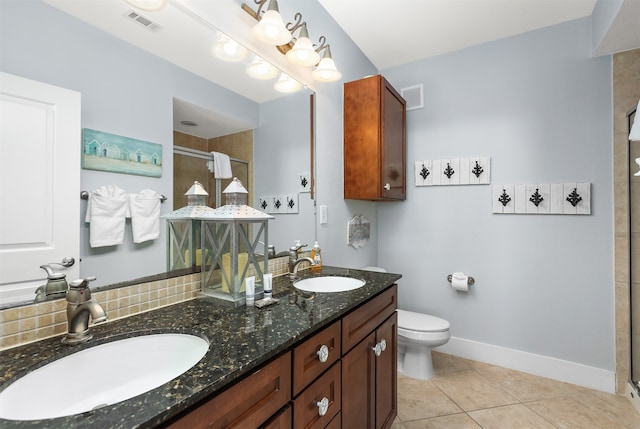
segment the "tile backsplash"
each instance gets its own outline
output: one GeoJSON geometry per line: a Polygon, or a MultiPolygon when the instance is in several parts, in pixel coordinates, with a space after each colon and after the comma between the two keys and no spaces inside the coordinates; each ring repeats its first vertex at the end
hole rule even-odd
{"type": "MultiPolygon", "coordinates": [[[[199,273],[100,291],[92,291],[92,299],[102,305],[105,310],[110,321],[195,298],[200,291],[200,273],[199,273]]],[[[44,302],[0,310],[0,350],[9,348],[50,337],[65,334],[67,329],[66,310],[66,300],[60,299],[54,301],[44,302]]],[[[288,257],[282,257],[269,260],[269,272],[277,276],[285,275],[288,271],[288,257]]]]}

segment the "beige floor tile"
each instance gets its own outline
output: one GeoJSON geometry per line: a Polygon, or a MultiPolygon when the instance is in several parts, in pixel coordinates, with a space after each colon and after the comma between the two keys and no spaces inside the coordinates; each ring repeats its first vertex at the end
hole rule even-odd
{"type": "Polygon", "coordinates": [[[619,425],[616,427],[623,428],[636,429],[640,428],[640,415],[626,397],[619,395],[615,395],[597,391],[592,390],[572,396],[572,398],[589,408],[597,410],[598,414],[603,416],[619,425]]]}
{"type": "Polygon", "coordinates": [[[474,420],[464,413],[455,414],[421,420],[405,423],[405,428],[408,429],[482,429],[474,420]]]}
{"type": "Polygon", "coordinates": [[[470,412],[469,415],[474,420],[484,429],[555,429],[555,426],[522,404],[516,404],[507,406],[492,408],[470,412]]]}
{"type": "Polygon", "coordinates": [[[432,356],[434,371],[436,375],[440,375],[456,371],[473,369],[478,366],[478,362],[438,352],[432,350],[432,356]]]}
{"type": "Polygon", "coordinates": [[[569,388],[566,383],[509,369],[495,366],[489,366],[476,369],[479,373],[492,382],[497,384],[521,402],[531,401],[562,396],[568,393],[569,388]]]}
{"type": "Polygon", "coordinates": [[[406,429],[406,426],[401,422],[394,422],[391,427],[391,429],[406,429]]]}
{"type": "Polygon", "coordinates": [[[462,412],[460,408],[430,381],[423,381],[405,377],[398,378],[398,418],[403,422],[462,412]]]}
{"type": "Polygon", "coordinates": [[[612,417],[606,410],[594,403],[588,405],[580,402],[573,398],[569,397],[564,397],[560,398],[548,399],[524,404],[529,408],[538,414],[554,424],[557,428],[564,429],[621,429],[626,427],[631,428],[636,428],[639,426],[627,426],[624,422],[612,417]]]}
{"type": "Polygon", "coordinates": [[[502,388],[498,384],[487,379],[475,370],[454,372],[442,377],[433,378],[433,383],[440,389],[463,410],[468,411],[518,403],[519,401],[502,388]]]}

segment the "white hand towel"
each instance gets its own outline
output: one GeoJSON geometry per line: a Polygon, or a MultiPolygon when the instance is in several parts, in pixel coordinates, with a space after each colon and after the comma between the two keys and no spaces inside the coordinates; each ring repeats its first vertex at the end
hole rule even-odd
{"type": "Polygon", "coordinates": [[[159,219],[160,213],[161,195],[154,191],[149,189],[144,189],[138,194],[131,194],[129,199],[130,205],[132,231],[134,243],[141,243],[146,241],[153,240],[159,237],[159,219]]]}
{"type": "Polygon", "coordinates": [[[213,157],[214,171],[214,175],[216,179],[225,179],[232,178],[232,172],[231,167],[230,160],[229,156],[223,153],[215,152],[210,152],[213,157]]]}
{"type": "Polygon", "coordinates": [[[122,244],[124,240],[124,236],[126,217],[129,216],[129,210],[128,197],[127,193],[116,185],[109,185],[98,188],[90,194],[86,211],[85,221],[90,223],[90,245],[94,248],[122,244]]]}

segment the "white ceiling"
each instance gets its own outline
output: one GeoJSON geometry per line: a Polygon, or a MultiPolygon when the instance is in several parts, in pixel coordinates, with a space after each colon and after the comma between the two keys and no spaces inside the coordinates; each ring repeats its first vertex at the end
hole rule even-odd
{"type": "Polygon", "coordinates": [[[571,20],[591,15],[597,0],[367,0],[318,0],[321,4],[379,70],[458,50],[571,20]]]}
{"type": "MultiPolygon", "coordinates": [[[[317,0],[380,70],[503,38],[563,22],[591,15],[597,0],[317,0]]],[[[252,21],[239,7],[243,1],[256,10],[253,0],[171,0],[166,8],[158,12],[139,12],[164,27],[155,33],[123,17],[132,8],[123,0],[43,0],[44,2],[189,71],[259,103],[281,96],[273,90],[271,84],[247,77],[244,71],[245,63],[228,63],[217,60],[210,53],[211,46],[219,35],[214,22],[222,28],[243,19],[248,29],[252,21]],[[221,20],[225,15],[230,19],[221,20]]],[[[175,102],[174,119],[176,130],[207,138],[245,129],[247,125],[224,122],[197,106],[175,102]],[[210,121],[209,129],[184,128],[178,123],[185,119],[198,122],[205,128],[210,121]]],[[[640,46],[640,42],[629,40],[629,33],[634,33],[636,38],[640,38],[640,31],[637,31],[640,14],[633,16],[640,8],[640,0],[624,0],[627,8],[624,18],[632,21],[609,33],[607,53],[613,53],[620,43],[617,39],[619,32],[631,48],[640,46]]],[[[244,40],[246,45],[255,49],[255,42],[244,40]]],[[[296,4],[291,0],[279,0],[283,3],[296,4]]],[[[336,45],[334,55],[340,49],[336,45]]]]}

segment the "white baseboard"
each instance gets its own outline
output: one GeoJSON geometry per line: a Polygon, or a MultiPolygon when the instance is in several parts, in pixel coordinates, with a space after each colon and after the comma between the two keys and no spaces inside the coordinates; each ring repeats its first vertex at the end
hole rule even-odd
{"type": "Polygon", "coordinates": [[[444,353],[520,371],[577,385],[610,393],[616,393],[615,372],[573,362],[503,347],[455,337],[451,337],[448,343],[435,349],[444,353]]]}

